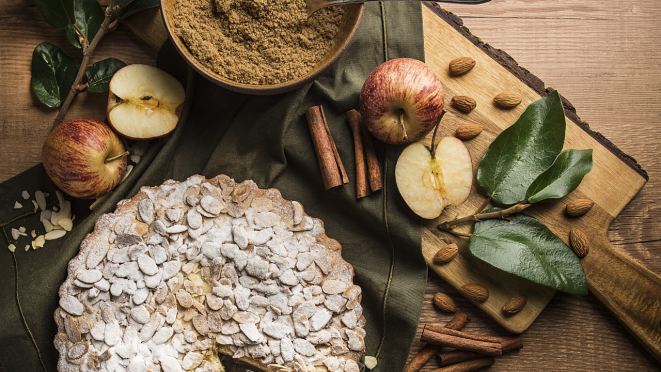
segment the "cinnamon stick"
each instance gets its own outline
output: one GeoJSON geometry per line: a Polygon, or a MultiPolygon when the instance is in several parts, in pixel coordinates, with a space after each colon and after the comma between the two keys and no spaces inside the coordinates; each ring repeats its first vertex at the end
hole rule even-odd
{"type": "Polygon", "coordinates": [[[360,126],[361,126],[361,118],[360,114],[357,110],[353,109],[347,112],[348,121],[352,131],[353,136],[356,170],[356,190],[358,199],[370,195],[370,189],[367,176],[367,169],[365,165],[365,158],[360,126]]]}
{"type": "Polygon", "coordinates": [[[312,138],[326,190],[342,185],[344,183],[348,183],[348,179],[331,135],[321,106],[314,106],[306,109],[306,116],[309,128],[312,138]]]}
{"type": "Polygon", "coordinates": [[[438,358],[440,366],[446,366],[464,361],[476,359],[485,357],[481,354],[476,352],[461,350],[454,350],[438,354],[438,358]]]}
{"type": "Polygon", "coordinates": [[[484,367],[489,366],[494,364],[495,360],[491,357],[485,357],[477,359],[471,360],[466,361],[456,364],[439,368],[431,371],[434,372],[469,372],[476,371],[484,367]]]}
{"type": "Polygon", "coordinates": [[[523,347],[522,340],[518,337],[502,337],[482,335],[455,330],[436,324],[427,324],[424,328],[431,331],[448,335],[469,339],[479,341],[498,343],[503,353],[520,349],[523,347]]]}
{"type": "Polygon", "coordinates": [[[491,356],[502,355],[502,350],[499,342],[494,342],[480,341],[451,335],[439,332],[436,332],[425,327],[421,337],[421,341],[434,344],[441,346],[447,346],[462,350],[472,351],[491,356]]]}
{"type": "MultiPolygon", "coordinates": [[[[405,367],[404,372],[416,372],[422,368],[431,358],[434,355],[440,350],[440,346],[432,344],[427,344],[417,353],[405,367]]],[[[455,330],[461,330],[471,319],[464,313],[458,313],[449,321],[444,326],[455,330]]]]}
{"type": "Polygon", "coordinates": [[[323,110],[323,106],[320,105],[319,107],[325,128],[330,139],[332,150],[338,167],[340,172],[343,184],[349,183],[349,180],[342,162],[337,149],[331,133],[323,110]]]}
{"type": "Polygon", "coordinates": [[[470,319],[467,314],[461,312],[456,314],[453,318],[444,325],[445,328],[454,330],[458,331],[462,329],[470,320],[470,319]]]}
{"type": "Polygon", "coordinates": [[[361,125],[361,132],[367,165],[370,187],[372,192],[378,191],[383,188],[380,170],[379,166],[378,161],[372,140],[372,136],[364,125],[361,125]]]}

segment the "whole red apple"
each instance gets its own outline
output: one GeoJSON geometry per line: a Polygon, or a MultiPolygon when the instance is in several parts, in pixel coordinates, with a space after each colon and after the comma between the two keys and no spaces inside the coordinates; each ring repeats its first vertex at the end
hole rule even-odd
{"type": "Polygon", "coordinates": [[[398,58],[386,62],[380,65],[367,77],[360,94],[360,111],[363,118],[363,122],[374,136],[385,143],[394,144],[407,144],[420,140],[435,127],[444,106],[444,92],[442,84],[435,73],[421,61],[409,58],[398,58]]]}
{"type": "Polygon", "coordinates": [[[119,183],[126,168],[127,162],[125,149],[119,137],[104,123],[90,119],[76,119],[63,122],[50,133],[42,148],[42,159],[46,172],[55,184],[64,192],[71,196],[86,199],[99,197],[114,189],[119,183]]]}

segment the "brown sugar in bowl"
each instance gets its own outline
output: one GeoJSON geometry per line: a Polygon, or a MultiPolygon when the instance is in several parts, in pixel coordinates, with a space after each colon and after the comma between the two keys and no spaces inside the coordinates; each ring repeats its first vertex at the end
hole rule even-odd
{"type": "Polygon", "coordinates": [[[350,45],[359,27],[364,11],[364,5],[360,3],[344,5],[344,11],[339,30],[331,46],[327,52],[310,71],[299,77],[285,82],[274,84],[249,84],[237,82],[220,75],[199,62],[193,55],[185,44],[175,32],[175,26],[174,17],[176,0],[160,0],[161,6],[161,14],[168,34],[178,52],[196,71],[209,80],[222,87],[240,93],[256,95],[269,95],[282,93],[294,90],[314,81],[329,69],[340,58],[350,45]]]}

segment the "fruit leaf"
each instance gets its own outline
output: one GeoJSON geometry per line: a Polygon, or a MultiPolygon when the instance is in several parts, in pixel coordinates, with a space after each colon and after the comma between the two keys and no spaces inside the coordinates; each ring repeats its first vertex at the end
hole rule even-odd
{"type": "MultiPolygon", "coordinates": [[[[97,0],[76,0],[74,3],[74,12],[75,24],[82,32],[89,42],[90,43],[98,31],[105,17],[105,12],[97,0]]],[[[77,48],[81,48],[78,32],[75,29],[72,24],[66,26],[65,33],[68,41],[77,48]]]]}
{"type": "Polygon", "coordinates": [[[87,91],[94,93],[101,93],[109,91],[109,83],[114,73],[126,65],[124,62],[115,58],[108,58],[103,60],[102,60],[95,63],[86,70],[87,84],[87,91]]]}
{"type": "Polygon", "coordinates": [[[132,15],[143,10],[151,8],[158,7],[160,4],[159,0],[134,0],[124,8],[122,10],[119,15],[119,18],[123,20],[132,15]]]}
{"type": "Polygon", "coordinates": [[[78,67],[74,60],[63,52],[60,48],[47,42],[43,42],[34,49],[32,57],[31,72],[31,88],[39,100],[50,108],[55,108],[60,106],[64,101],[77,75],[78,67]]]}
{"type": "Polygon", "coordinates": [[[476,222],[473,233],[469,240],[469,251],[477,258],[501,270],[545,286],[551,287],[570,294],[586,295],[588,290],[586,278],[581,263],[575,253],[559,238],[540,221],[530,216],[523,214],[513,214],[511,221],[500,219],[492,219],[476,222]]]}
{"type": "Polygon", "coordinates": [[[70,24],[75,23],[74,12],[74,0],[34,0],[35,4],[40,13],[44,16],[45,20],[54,28],[60,30],[65,29],[70,24]]]}
{"type": "Polygon", "coordinates": [[[73,46],[78,49],[82,49],[82,47],[79,40],[79,36],[72,24],[69,24],[64,30],[67,41],[73,46]]]}
{"type": "Polygon", "coordinates": [[[553,164],[536,179],[531,185],[527,191],[526,195],[528,202],[533,203],[543,200],[553,198],[561,198],[573,191],[581,182],[584,177],[592,168],[593,163],[592,158],[592,149],[588,150],[565,150],[557,157],[553,164]]]}
{"type": "Polygon", "coordinates": [[[477,180],[483,191],[497,203],[508,205],[515,204],[524,200],[527,189],[535,179],[551,165],[562,149],[565,137],[566,125],[563,106],[558,92],[555,91],[547,96],[530,104],[515,123],[503,131],[490,145],[481,161],[477,173],[477,180]]]}

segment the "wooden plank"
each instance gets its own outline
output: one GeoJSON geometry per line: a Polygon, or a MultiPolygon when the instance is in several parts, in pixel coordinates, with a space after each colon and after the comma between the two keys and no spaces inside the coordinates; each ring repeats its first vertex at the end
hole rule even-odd
{"type": "MultiPolygon", "coordinates": [[[[436,15],[429,8],[425,8],[425,27],[433,32],[425,32],[426,63],[437,72],[444,84],[447,102],[455,95],[469,95],[478,101],[478,107],[469,114],[461,114],[451,107],[444,121],[444,135],[452,135],[456,126],[466,123],[478,123],[486,129],[481,135],[467,143],[476,170],[487,147],[500,132],[516,120],[528,104],[536,100],[545,93],[543,84],[529,75],[523,75],[511,64],[500,65],[501,55],[480,44],[478,40],[457,30],[451,17],[439,10],[436,15]],[[450,77],[447,68],[450,61],[461,56],[472,56],[478,63],[469,74],[456,78],[450,77]],[[523,94],[523,103],[513,110],[503,110],[492,104],[492,97],[503,91],[515,91],[523,94]],[[441,19],[438,14],[448,19],[441,19]]],[[[546,288],[542,289],[482,264],[471,257],[467,250],[465,240],[454,238],[436,231],[435,225],[458,216],[471,215],[484,200],[476,185],[467,202],[457,208],[448,208],[436,221],[428,221],[425,225],[427,229],[423,236],[423,252],[430,263],[430,267],[456,288],[468,283],[477,282],[489,288],[491,295],[489,300],[479,306],[508,330],[519,333],[527,329],[555,293],[546,288]],[[451,263],[444,265],[434,265],[430,262],[438,248],[444,244],[442,240],[458,242],[461,254],[451,263]],[[507,300],[517,294],[525,294],[530,298],[526,310],[512,317],[505,317],[500,309],[507,300]]],[[[565,148],[594,148],[594,169],[583,181],[574,195],[587,195],[608,214],[596,221],[598,228],[593,230],[605,233],[610,223],[629,202],[646,182],[646,174],[614,146],[597,135],[589,132],[569,110],[565,148]]],[[[566,236],[565,225],[556,221],[563,221],[562,212],[550,207],[546,213],[541,213],[539,217],[561,237],[566,236]]],[[[470,226],[463,226],[459,231],[470,232],[470,226]]]]}

